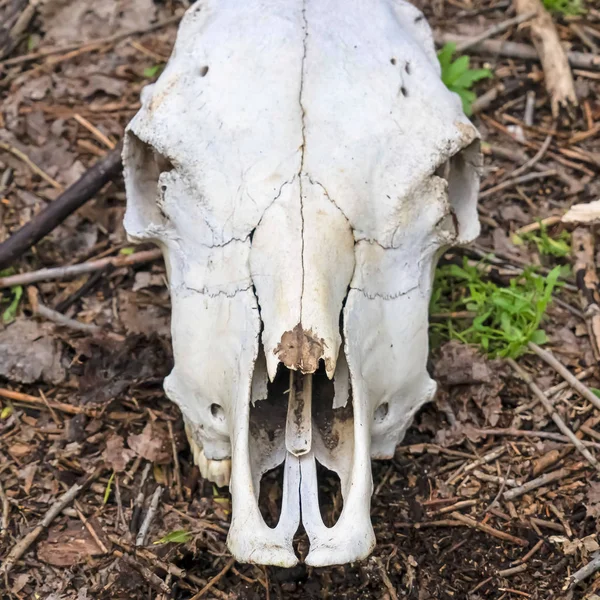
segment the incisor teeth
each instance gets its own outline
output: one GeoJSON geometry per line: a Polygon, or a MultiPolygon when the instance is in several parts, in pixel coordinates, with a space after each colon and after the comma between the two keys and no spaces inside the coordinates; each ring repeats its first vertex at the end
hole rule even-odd
{"type": "Polygon", "coordinates": [[[185,429],[191,449],[194,462],[198,467],[202,476],[220,487],[228,486],[230,481],[231,473],[231,459],[215,460],[207,459],[204,452],[203,448],[195,441],[191,435],[191,430],[186,423],[185,429]]]}

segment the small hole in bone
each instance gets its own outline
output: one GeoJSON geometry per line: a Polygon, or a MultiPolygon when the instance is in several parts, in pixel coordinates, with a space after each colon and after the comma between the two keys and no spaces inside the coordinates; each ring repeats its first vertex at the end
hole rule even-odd
{"type": "Polygon", "coordinates": [[[341,490],[341,482],[337,473],[328,469],[317,461],[317,475],[320,512],[324,523],[328,527],[333,527],[339,518],[343,508],[343,500],[341,490]]]}
{"type": "Polygon", "coordinates": [[[374,415],[374,419],[375,423],[382,423],[386,418],[388,414],[389,410],[389,404],[386,402],[379,405],[375,411],[374,415]]]}
{"type": "Polygon", "coordinates": [[[397,63],[396,59],[395,58],[391,58],[390,61],[390,62],[392,65],[396,65],[397,63]]]}
{"type": "Polygon", "coordinates": [[[411,73],[411,66],[410,62],[407,61],[405,65],[405,69],[406,73],[410,75],[411,73]]]}
{"type": "Polygon", "coordinates": [[[214,418],[218,420],[223,421],[225,420],[225,413],[223,408],[219,404],[213,403],[210,407],[211,414],[214,418]]]}
{"type": "Polygon", "coordinates": [[[201,77],[205,77],[209,71],[209,67],[205,65],[200,68],[199,73],[201,77]]]}
{"type": "Polygon", "coordinates": [[[259,508],[265,522],[270,528],[275,528],[279,521],[281,513],[282,505],[284,470],[284,463],[264,474],[261,480],[259,498],[259,508]]]}
{"type": "Polygon", "coordinates": [[[401,94],[405,97],[408,97],[408,92],[406,87],[405,86],[401,86],[400,89],[401,94]]]}

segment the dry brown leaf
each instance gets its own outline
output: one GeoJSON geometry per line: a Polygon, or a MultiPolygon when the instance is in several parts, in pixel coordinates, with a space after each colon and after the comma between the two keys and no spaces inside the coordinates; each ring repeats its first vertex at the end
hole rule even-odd
{"type": "Polygon", "coordinates": [[[56,526],[49,531],[48,538],[39,544],[37,554],[39,560],[58,567],[68,567],[85,562],[89,557],[102,554],[102,552],[87,529],[77,521],[69,520],[65,529],[61,526],[56,526]]]}
{"type": "Polygon", "coordinates": [[[103,457],[107,464],[116,472],[121,472],[125,470],[131,459],[135,456],[135,452],[124,447],[124,441],[122,437],[118,435],[112,435],[107,441],[103,457]]]}
{"type": "Polygon", "coordinates": [[[587,501],[585,505],[587,509],[587,513],[586,516],[596,518],[600,517],[600,482],[589,481],[589,487],[587,491],[587,501]]]}
{"type": "Polygon", "coordinates": [[[164,462],[169,460],[170,456],[168,452],[162,449],[166,441],[165,432],[156,425],[148,422],[141,434],[129,434],[128,441],[129,447],[139,456],[151,462],[164,462]]]}

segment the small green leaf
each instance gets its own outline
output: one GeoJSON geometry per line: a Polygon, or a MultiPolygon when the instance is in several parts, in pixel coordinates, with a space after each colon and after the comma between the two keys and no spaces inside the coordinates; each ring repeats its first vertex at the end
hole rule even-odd
{"type": "Polygon", "coordinates": [[[160,544],[173,543],[185,543],[189,542],[192,538],[192,534],[184,530],[176,530],[169,533],[165,536],[157,541],[153,542],[156,545],[160,544]]]}
{"type": "Polygon", "coordinates": [[[600,390],[592,387],[591,390],[596,396],[600,398],[600,390]]]}
{"type": "Polygon", "coordinates": [[[134,248],[132,247],[125,247],[127,248],[123,248],[118,252],[122,255],[132,255],[134,252],[134,248]]]}
{"type": "Polygon", "coordinates": [[[547,336],[545,331],[540,329],[534,331],[530,338],[530,341],[538,345],[543,345],[547,343],[547,336]]]}
{"type": "Polygon", "coordinates": [[[158,64],[151,67],[145,68],[143,72],[143,76],[147,78],[151,79],[155,77],[160,74],[160,73],[164,67],[164,65],[160,64],[158,64]]]}
{"type": "Polygon", "coordinates": [[[16,286],[11,289],[13,296],[12,300],[10,304],[4,311],[2,317],[4,324],[9,324],[15,320],[21,298],[23,294],[23,290],[22,286],[16,286]]]}
{"type": "Polygon", "coordinates": [[[115,471],[113,471],[108,481],[104,494],[103,500],[103,504],[106,505],[110,496],[112,487],[112,484],[115,478],[115,471]]]}
{"type": "Polygon", "coordinates": [[[4,420],[8,418],[12,414],[13,410],[11,405],[8,405],[4,407],[0,413],[0,420],[4,420]]]}
{"type": "Polygon", "coordinates": [[[559,13],[566,16],[578,16],[584,14],[586,11],[582,0],[543,0],[544,5],[548,10],[559,13]]]}

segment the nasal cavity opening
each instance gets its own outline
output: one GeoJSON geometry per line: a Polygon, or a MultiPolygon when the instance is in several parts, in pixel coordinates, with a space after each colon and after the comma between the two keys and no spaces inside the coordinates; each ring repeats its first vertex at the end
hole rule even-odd
{"type": "Polygon", "coordinates": [[[475,140],[448,159],[436,169],[435,174],[448,182],[448,198],[457,235],[460,241],[468,241],[475,238],[478,234],[479,230],[476,207],[479,188],[479,169],[481,160],[479,140],[475,140]]]}
{"type": "Polygon", "coordinates": [[[328,469],[323,465],[317,461],[317,474],[318,488],[319,506],[322,520],[326,527],[332,528],[337,522],[341,514],[343,507],[343,500],[341,486],[341,481],[337,473],[328,469]]]}
{"type": "Polygon", "coordinates": [[[389,405],[386,401],[377,407],[374,414],[374,422],[377,424],[382,424],[385,420],[389,412],[389,405]]]}
{"type": "Polygon", "coordinates": [[[284,470],[285,465],[284,463],[267,472],[262,476],[260,484],[259,503],[259,508],[265,522],[270,528],[275,528],[279,521],[282,509],[284,470]]]}
{"type": "Polygon", "coordinates": [[[164,186],[158,191],[158,184],[161,173],[172,171],[174,167],[171,161],[152,146],[145,142],[130,131],[126,135],[126,142],[124,154],[125,174],[128,195],[127,218],[127,227],[130,234],[142,236],[145,230],[152,225],[164,225],[169,220],[163,211],[161,198],[165,191],[164,186]]]}
{"type": "Polygon", "coordinates": [[[210,405],[210,409],[212,417],[216,419],[216,420],[223,421],[225,420],[225,413],[223,407],[218,404],[214,403],[210,405]]]}

